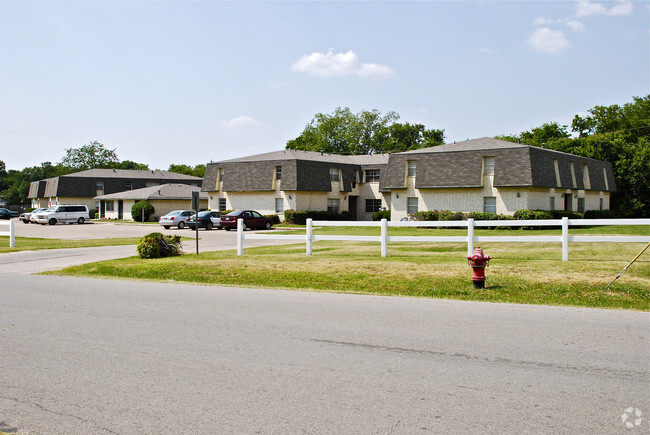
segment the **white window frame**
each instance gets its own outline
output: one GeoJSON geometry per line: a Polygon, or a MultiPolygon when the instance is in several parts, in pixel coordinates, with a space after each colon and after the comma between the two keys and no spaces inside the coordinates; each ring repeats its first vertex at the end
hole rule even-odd
{"type": "Polygon", "coordinates": [[[484,204],[483,208],[484,212],[489,213],[497,214],[497,204],[496,197],[484,197],[484,204]]]}
{"type": "Polygon", "coordinates": [[[327,202],[327,211],[330,212],[336,213],[340,213],[340,200],[338,199],[328,199],[327,202]]]}
{"type": "Polygon", "coordinates": [[[282,198],[275,198],[275,212],[278,213],[283,213],[284,209],[284,199],[282,198]]]}
{"type": "Polygon", "coordinates": [[[407,214],[410,215],[417,213],[419,210],[419,201],[418,197],[407,197],[407,214]]]}

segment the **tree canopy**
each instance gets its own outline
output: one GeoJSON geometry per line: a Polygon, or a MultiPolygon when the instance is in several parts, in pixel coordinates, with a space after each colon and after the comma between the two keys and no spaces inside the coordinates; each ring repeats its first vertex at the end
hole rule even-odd
{"type": "Polygon", "coordinates": [[[367,111],[363,110],[357,114],[353,114],[349,108],[338,108],[331,114],[317,113],[298,137],[287,142],[286,149],[317,151],[339,154],[350,154],[354,155],[376,153],[399,152],[444,144],[444,130],[427,130],[424,125],[420,124],[399,123],[400,116],[395,112],[390,112],[382,116],[380,112],[376,110],[367,111]]]}
{"type": "Polygon", "coordinates": [[[113,168],[120,163],[115,150],[111,150],[104,147],[105,146],[97,141],[93,141],[79,148],[70,148],[65,150],[66,153],[61,162],[61,164],[75,171],[80,171],[95,168],[113,168]]]}
{"type": "Polygon", "coordinates": [[[633,97],[633,102],[623,105],[597,106],[589,110],[587,116],[575,115],[570,129],[576,136],[572,138],[567,126],[551,123],[523,132],[518,135],[498,136],[502,140],[520,141],[529,145],[540,146],[577,155],[612,162],[617,187],[617,191],[612,194],[612,207],[627,216],[644,217],[650,216],[650,95],[643,97],[633,97]]]}

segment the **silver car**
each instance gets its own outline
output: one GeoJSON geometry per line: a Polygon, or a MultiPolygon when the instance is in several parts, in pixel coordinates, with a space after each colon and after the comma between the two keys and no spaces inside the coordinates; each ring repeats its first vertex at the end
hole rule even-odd
{"type": "Polygon", "coordinates": [[[159,224],[166,229],[170,229],[173,225],[182,230],[187,224],[189,218],[195,214],[195,212],[188,210],[175,210],[159,218],[159,224]]]}
{"type": "Polygon", "coordinates": [[[37,213],[41,212],[47,209],[43,208],[37,208],[30,212],[28,212],[20,214],[19,218],[23,223],[27,224],[32,223],[36,223],[35,218],[37,213]]]}

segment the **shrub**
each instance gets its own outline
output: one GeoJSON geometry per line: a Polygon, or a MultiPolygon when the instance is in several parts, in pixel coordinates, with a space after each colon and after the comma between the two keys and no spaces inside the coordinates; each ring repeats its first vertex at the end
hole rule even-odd
{"type": "Polygon", "coordinates": [[[389,210],[382,210],[377,212],[373,213],[372,217],[373,221],[380,221],[383,219],[391,220],[391,211],[389,210]]]}
{"type": "Polygon", "coordinates": [[[589,210],[585,212],[584,217],[586,219],[615,219],[621,217],[618,211],[612,210],[589,210]]]}
{"type": "Polygon", "coordinates": [[[265,217],[269,218],[274,226],[281,223],[280,219],[278,215],[274,214],[275,215],[265,215],[265,217]]]}
{"type": "Polygon", "coordinates": [[[570,219],[581,219],[584,217],[581,213],[574,211],[558,210],[551,211],[553,218],[554,219],[560,219],[563,217],[567,217],[570,219]]]}
{"type": "Polygon", "coordinates": [[[150,202],[146,201],[138,201],[132,206],[131,211],[132,218],[136,221],[141,222],[143,221],[143,211],[144,213],[144,222],[149,221],[150,216],[156,211],[153,206],[150,202]]]}
{"type": "Polygon", "coordinates": [[[89,217],[90,219],[94,219],[97,218],[98,214],[98,210],[93,208],[89,210],[89,217]]]}
{"type": "Polygon", "coordinates": [[[155,232],[156,233],[151,233],[143,237],[136,247],[141,258],[156,258],[182,255],[182,250],[181,245],[180,236],[165,236],[161,233],[155,232]]]}
{"type": "Polygon", "coordinates": [[[413,220],[418,221],[438,221],[439,219],[439,213],[436,209],[435,211],[424,211],[416,212],[416,213],[412,215],[413,220]]]}
{"type": "Polygon", "coordinates": [[[305,225],[308,218],[315,220],[328,220],[332,221],[339,220],[348,220],[348,214],[344,212],[340,214],[326,211],[297,211],[289,209],[284,211],[285,223],[300,225],[305,225]]]}

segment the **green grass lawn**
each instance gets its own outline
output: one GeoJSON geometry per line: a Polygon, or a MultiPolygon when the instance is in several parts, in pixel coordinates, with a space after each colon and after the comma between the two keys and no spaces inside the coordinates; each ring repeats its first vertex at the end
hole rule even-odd
{"type": "MultiPolygon", "coordinates": [[[[381,258],[379,243],[361,243],[326,241],[314,243],[313,256],[306,257],[304,244],[251,248],[245,248],[243,256],[237,257],[235,251],[213,252],[162,259],[146,260],[137,257],[78,266],[51,273],[80,276],[183,282],[210,285],[221,285],[402,296],[497,302],[650,310],[650,249],[633,264],[627,272],[606,291],[602,290],[643,247],[644,243],[609,244],[574,243],[570,245],[570,262],[561,262],[561,245],[557,243],[489,243],[482,246],[487,255],[494,257],[486,271],[486,289],[474,289],[471,280],[471,270],[466,261],[466,245],[461,243],[390,243],[387,258],[381,258]]],[[[348,229],[336,228],[339,235],[348,229]]],[[[537,231],[524,231],[529,236],[537,231]]],[[[457,230],[425,230],[445,232],[457,230]]]]}

